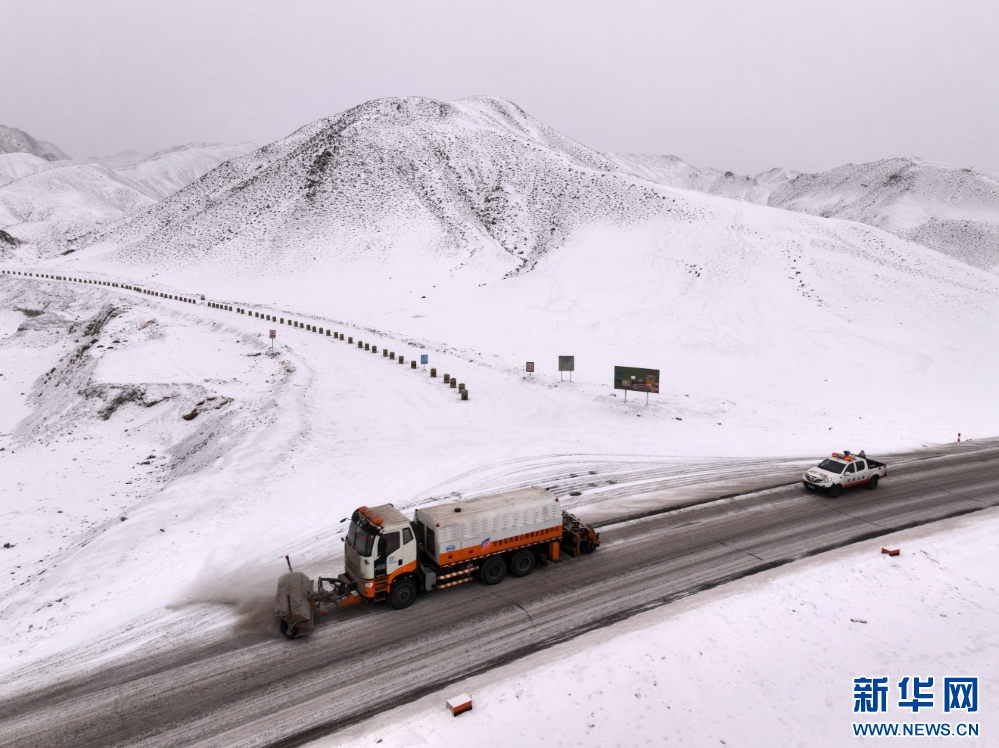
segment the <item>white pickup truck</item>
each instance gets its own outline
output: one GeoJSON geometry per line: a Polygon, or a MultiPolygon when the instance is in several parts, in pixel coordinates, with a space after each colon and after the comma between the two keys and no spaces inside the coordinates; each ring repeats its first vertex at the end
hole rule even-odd
{"type": "Polygon", "coordinates": [[[834,452],[831,457],[824,460],[818,465],[805,472],[802,479],[803,485],[809,490],[826,492],[829,497],[836,498],[841,494],[843,489],[863,485],[869,490],[876,489],[880,479],[887,477],[887,466],[883,463],[868,458],[863,450],[855,455],[848,451],[842,453],[834,452]]]}

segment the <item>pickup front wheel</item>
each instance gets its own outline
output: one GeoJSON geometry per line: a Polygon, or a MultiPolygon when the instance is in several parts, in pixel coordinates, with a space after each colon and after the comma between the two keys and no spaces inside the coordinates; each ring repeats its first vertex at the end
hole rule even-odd
{"type": "Polygon", "coordinates": [[[841,495],[842,491],[842,484],[834,484],[828,489],[827,493],[830,498],[837,498],[841,495]]]}
{"type": "Polygon", "coordinates": [[[879,476],[876,475],[871,477],[865,487],[869,490],[873,490],[877,488],[879,480],[879,476]]]}

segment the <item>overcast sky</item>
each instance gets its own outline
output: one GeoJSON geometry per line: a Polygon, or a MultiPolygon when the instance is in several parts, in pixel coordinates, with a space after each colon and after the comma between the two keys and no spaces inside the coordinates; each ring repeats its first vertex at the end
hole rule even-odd
{"type": "Polygon", "coordinates": [[[0,122],[53,142],[74,157],[112,154],[128,148],[148,152],[191,141],[268,143],[311,121],[377,97],[423,95],[445,100],[477,94],[505,97],[560,131],[597,150],[675,154],[694,164],[754,173],[778,165],[806,171],[906,154],[999,171],[999,1],[762,0],[667,2],[371,2],[96,2],[3,1],[0,11],[0,122]]]}

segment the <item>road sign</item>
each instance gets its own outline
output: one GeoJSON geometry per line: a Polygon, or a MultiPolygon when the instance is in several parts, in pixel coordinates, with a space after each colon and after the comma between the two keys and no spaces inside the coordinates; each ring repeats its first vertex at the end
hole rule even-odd
{"type": "Polygon", "coordinates": [[[276,330],[272,329],[269,332],[269,336],[272,340],[276,338],[276,330]]]}
{"type": "Polygon", "coordinates": [[[526,365],[526,371],[529,373],[533,373],[535,370],[535,366],[534,362],[527,362],[526,365]]]}
{"type": "Polygon", "coordinates": [[[429,360],[429,358],[428,354],[421,354],[420,358],[420,362],[423,366],[424,365],[428,364],[429,360]]]}
{"type": "Polygon", "coordinates": [[[614,373],[614,388],[619,389],[659,394],[659,370],[615,366],[614,373]]]}
{"type": "Polygon", "coordinates": [[[562,372],[570,372],[570,381],[572,381],[572,373],[574,370],[574,356],[558,356],[558,365],[560,373],[560,382],[562,379],[562,372]]]}

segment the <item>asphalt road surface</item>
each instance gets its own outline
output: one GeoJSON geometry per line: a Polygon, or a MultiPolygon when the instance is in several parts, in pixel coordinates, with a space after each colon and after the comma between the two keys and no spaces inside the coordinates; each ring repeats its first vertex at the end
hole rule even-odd
{"type": "Polygon", "coordinates": [[[808,492],[799,483],[679,508],[673,506],[638,517],[601,521],[602,547],[592,555],[549,565],[522,579],[508,578],[493,588],[474,583],[422,596],[407,611],[361,605],[331,614],[308,639],[289,641],[261,634],[232,635],[197,646],[142,656],[30,693],[19,694],[0,705],[0,745],[27,746],[296,746],[460,679],[679,598],[821,552],[902,529],[999,505],[999,444],[992,442],[930,452],[889,468],[889,476],[875,491],[851,490],[834,500],[808,492]]]}

